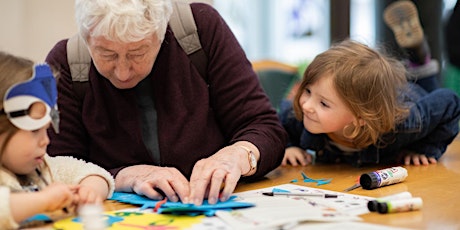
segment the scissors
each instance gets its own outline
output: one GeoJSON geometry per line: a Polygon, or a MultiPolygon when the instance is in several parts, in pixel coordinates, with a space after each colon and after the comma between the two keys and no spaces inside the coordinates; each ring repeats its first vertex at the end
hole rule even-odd
{"type": "Polygon", "coordinates": [[[359,180],[360,182],[360,177],[358,177],[355,182],[355,184],[345,189],[344,192],[348,192],[361,187],[360,183],[359,180]]]}

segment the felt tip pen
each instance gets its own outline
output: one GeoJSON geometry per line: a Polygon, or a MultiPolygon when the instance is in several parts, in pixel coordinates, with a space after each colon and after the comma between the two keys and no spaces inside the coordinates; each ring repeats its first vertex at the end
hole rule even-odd
{"type": "Polygon", "coordinates": [[[377,198],[374,200],[372,200],[368,201],[368,207],[369,211],[373,212],[378,211],[378,204],[382,202],[397,200],[412,198],[412,197],[411,193],[406,191],[407,192],[396,193],[398,194],[393,194],[388,196],[377,198]]]}
{"type": "Polygon", "coordinates": [[[334,194],[324,194],[302,193],[282,192],[264,192],[261,194],[268,196],[303,196],[312,197],[329,198],[338,198],[338,195],[334,194]]]}
{"type": "Polygon", "coordinates": [[[386,213],[393,213],[411,211],[417,210],[421,209],[423,205],[423,200],[419,197],[414,197],[416,198],[411,198],[405,199],[395,200],[378,203],[378,212],[383,214],[386,213]]]}

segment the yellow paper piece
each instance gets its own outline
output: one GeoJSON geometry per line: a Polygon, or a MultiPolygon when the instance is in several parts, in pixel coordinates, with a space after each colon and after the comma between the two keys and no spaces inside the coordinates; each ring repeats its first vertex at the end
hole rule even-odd
{"type": "MultiPolygon", "coordinates": [[[[181,230],[191,228],[193,225],[201,223],[205,217],[204,215],[196,216],[188,216],[186,215],[182,216],[161,214],[144,212],[126,211],[113,211],[109,212],[105,212],[104,214],[108,230],[153,229],[181,230]]],[[[68,230],[83,230],[83,225],[78,217],[71,217],[73,218],[68,218],[55,222],[53,226],[55,229],[68,230]]]]}

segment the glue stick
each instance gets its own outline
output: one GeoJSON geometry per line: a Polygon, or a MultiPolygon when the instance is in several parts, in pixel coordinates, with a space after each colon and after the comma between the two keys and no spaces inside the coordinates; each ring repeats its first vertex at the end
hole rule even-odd
{"type": "Polygon", "coordinates": [[[398,166],[400,167],[393,167],[384,169],[369,173],[362,174],[360,177],[360,185],[361,185],[363,189],[367,189],[368,190],[376,188],[401,182],[402,181],[408,176],[407,170],[405,168],[398,166]]]}
{"type": "Polygon", "coordinates": [[[378,203],[383,202],[396,200],[412,198],[412,194],[411,193],[406,191],[407,192],[403,192],[382,197],[378,198],[377,199],[368,201],[368,204],[367,204],[369,211],[373,212],[378,210],[378,203]]]}
{"type": "Polygon", "coordinates": [[[378,203],[378,212],[383,214],[384,213],[389,213],[404,212],[409,211],[418,210],[422,208],[423,202],[421,198],[419,197],[415,197],[417,198],[412,198],[404,199],[389,201],[378,203]]]}

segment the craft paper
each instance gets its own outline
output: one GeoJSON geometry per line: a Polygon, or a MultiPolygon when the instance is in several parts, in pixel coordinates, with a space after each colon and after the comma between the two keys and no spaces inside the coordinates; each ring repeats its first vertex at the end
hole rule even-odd
{"type": "MultiPolygon", "coordinates": [[[[153,229],[157,230],[162,229],[174,230],[189,229],[198,224],[203,223],[204,216],[193,216],[195,217],[188,216],[162,215],[150,212],[134,211],[114,211],[110,212],[105,212],[104,217],[106,221],[108,230],[117,230],[142,229],[146,230],[153,229]]],[[[84,228],[79,217],[74,217],[58,221],[52,226],[56,229],[67,230],[83,230],[84,228]]]]}
{"type": "Polygon", "coordinates": [[[255,207],[248,209],[235,210],[230,212],[216,212],[216,216],[220,217],[225,222],[236,229],[285,229],[292,226],[295,226],[303,222],[332,222],[355,221],[361,220],[360,215],[369,212],[367,208],[367,202],[374,199],[374,198],[314,188],[292,184],[285,184],[277,186],[239,193],[234,193],[237,197],[235,200],[246,202],[254,203],[255,207]],[[288,197],[282,196],[264,196],[263,192],[285,192],[302,193],[325,194],[332,194],[339,195],[338,198],[330,198],[299,196],[292,196],[288,197]]]}
{"type": "MultiPolygon", "coordinates": [[[[197,216],[198,215],[214,216],[216,210],[224,210],[229,211],[235,209],[245,208],[254,206],[254,203],[235,201],[236,196],[231,196],[227,201],[223,202],[219,201],[215,204],[209,204],[205,199],[202,205],[198,206],[191,204],[185,204],[181,202],[174,202],[168,201],[161,205],[158,209],[158,214],[163,213],[181,215],[197,216]]],[[[160,201],[150,199],[144,196],[138,195],[133,193],[115,192],[110,199],[115,201],[137,205],[141,205],[141,210],[149,208],[154,208],[160,201]]]]}

